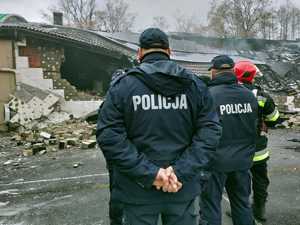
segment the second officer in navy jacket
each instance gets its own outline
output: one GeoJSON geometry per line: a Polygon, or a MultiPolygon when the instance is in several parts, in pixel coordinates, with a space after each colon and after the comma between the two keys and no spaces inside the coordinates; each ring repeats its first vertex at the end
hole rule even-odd
{"type": "Polygon", "coordinates": [[[255,152],[256,138],[257,116],[258,105],[255,96],[251,91],[239,84],[235,75],[233,72],[234,62],[231,58],[226,55],[219,55],[212,59],[211,74],[212,79],[209,83],[209,90],[212,96],[219,115],[223,130],[223,133],[216,151],[217,155],[213,168],[214,170],[203,192],[201,205],[202,207],[203,219],[210,225],[222,225],[221,201],[224,187],[226,190],[230,201],[233,223],[235,225],[254,225],[254,221],[249,201],[251,190],[251,186],[250,169],[252,165],[252,160],[255,152]]]}

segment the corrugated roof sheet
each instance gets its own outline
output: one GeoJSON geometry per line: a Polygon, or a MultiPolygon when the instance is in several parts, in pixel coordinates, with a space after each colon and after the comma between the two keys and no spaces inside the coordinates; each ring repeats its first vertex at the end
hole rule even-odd
{"type": "Polygon", "coordinates": [[[9,22],[25,22],[23,23],[27,22],[26,19],[21,16],[14,14],[10,14],[0,13],[0,23],[9,22]]]}
{"type": "Polygon", "coordinates": [[[0,12],[0,22],[2,22],[8,14],[1,14],[0,12]]]}
{"type": "MultiPolygon", "coordinates": [[[[197,63],[210,63],[211,59],[218,55],[223,54],[229,55],[231,57],[236,61],[243,59],[250,60],[256,64],[265,64],[264,62],[256,60],[241,56],[239,52],[233,49],[217,48],[212,47],[195,43],[191,41],[174,39],[170,38],[170,44],[172,51],[172,59],[177,61],[181,61],[197,63]]],[[[128,47],[134,50],[138,50],[138,42],[139,34],[130,32],[124,33],[116,33],[112,34],[106,33],[101,33],[101,34],[121,42],[128,47]]]]}
{"type": "Polygon", "coordinates": [[[38,23],[0,23],[0,32],[7,29],[12,30],[26,31],[32,33],[38,34],[45,35],[52,38],[74,42],[89,46],[93,48],[107,49],[108,50],[118,52],[131,57],[134,53],[131,49],[116,41],[95,32],[83,29],[74,28],[62,26],[50,25],[38,23]]]}

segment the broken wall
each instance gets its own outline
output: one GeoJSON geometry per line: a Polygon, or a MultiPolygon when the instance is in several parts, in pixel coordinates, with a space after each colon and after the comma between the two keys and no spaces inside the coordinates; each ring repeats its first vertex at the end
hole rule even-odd
{"type": "MultiPolygon", "coordinates": [[[[65,100],[70,101],[86,101],[94,99],[94,97],[79,90],[80,84],[74,83],[72,78],[77,76],[78,74],[77,70],[69,70],[65,71],[66,49],[71,48],[63,45],[37,39],[31,37],[27,37],[26,44],[25,46],[19,46],[19,56],[24,57],[28,57],[29,68],[38,68],[42,69],[42,76],[45,80],[51,81],[51,88],[55,90],[63,90],[63,95],[65,100]],[[63,77],[62,72],[64,75],[63,77]]],[[[82,56],[80,60],[72,64],[72,67],[76,68],[85,66],[82,61],[86,60],[86,56],[82,56]]],[[[74,46],[72,54],[74,54],[77,50],[74,46]]],[[[99,55],[92,55],[93,59],[99,57],[99,55]]],[[[28,84],[36,87],[40,87],[29,82],[28,84]]],[[[106,63],[100,66],[104,67],[108,64],[106,63]]],[[[85,51],[82,51],[86,54],[90,54],[85,51]]],[[[38,81],[43,83],[43,80],[38,81]]],[[[103,72],[99,75],[103,74],[103,72]]]]}
{"type": "Polygon", "coordinates": [[[15,91],[16,89],[16,82],[15,73],[13,70],[5,69],[0,69],[0,131],[6,131],[7,129],[7,127],[5,123],[5,109],[4,105],[9,102],[9,101],[11,98],[11,93],[12,95],[15,91]]]}
{"type": "Polygon", "coordinates": [[[11,40],[4,40],[0,39],[0,50],[1,48],[0,55],[0,69],[3,68],[14,68],[13,63],[14,65],[13,54],[13,45],[11,40]]]}

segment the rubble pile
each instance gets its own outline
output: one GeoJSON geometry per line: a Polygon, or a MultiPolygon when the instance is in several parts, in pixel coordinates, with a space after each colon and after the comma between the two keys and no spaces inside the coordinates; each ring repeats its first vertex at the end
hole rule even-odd
{"type": "Polygon", "coordinates": [[[287,45],[283,45],[279,47],[275,48],[268,49],[267,52],[268,55],[271,61],[272,60],[282,62],[287,62],[293,64],[299,64],[300,62],[300,45],[298,44],[289,44],[287,45]]]}
{"type": "Polygon", "coordinates": [[[261,70],[264,76],[260,78],[257,78],[256,82],[266,90],[277,94],[286,95],[296,95],[300,93],[300,43],[296,42],[277,42],[277,45],[265,45],[265,48],[258,51],[245,51],[237,50],[241,56],[267,63],[265,64],[258,64],[259,69],[261,70]]]}
{"type": "Polygon", "coordinates": [[[298,79],[297,75],[300,75],[300,69],[299,71],[293,67],[295,69],[290,69],[290,67],[286,70],[287,72],[282,75],[278,74],[277,72],[273,70],[275,68],[267,65],[261,65],[260,68],[264,76],[256,79],[256,83],[264,88],[264,90],[274,93],[284,95],[296,95],[300,93],[300,76],[298,79]]]}
{"type": "Polygon", "coordinates": [[[97,112],[102,100],[94,101],[88,101],[84,102],[80,101],[65,101],[61,96],[51,93],[46,90],[42,90],[23,83],[18,83],[17,90],[11,97],[10,101],[5,106],[6,115],[5,120],[11,131],[12,130],[17,130],[37,128],[41,129],[50,125],[61,123],[75,117],[78,118],[83,118],[93,112],[97,112]]]}
{"type": "Polygon", "coordinates": [[[88,149],[96,147],[96,140],[95,136],[96,128],[96,124],[90,124],[85,121],[80,120],[76,119],[72,119],[58,124],[53,124],[49,126],[42,129],[32,128],[34,129],[20,131],[11,138],[11,141],[15,141],[18,146],[23,146],[23,156],[30,156],[38,154],[42,155],[50,151],[54,152],[59,150],[68,149],[88,149]]]}
{"type": "Polygon", "coordinates": [[[40,118],[45,118],[48,116],[58,107],[60,98],[52,93],[36,88],[26,84],[20,83],[15,94],[11,96],[12,98],[6,106],[6,112],[8,112],[8,118],[5,119],[12,126],[16,126],[29,127],[33,126],[38,123],[40,118]]]}
{"type": "Polygon", "coordinates": [[[280,113],[280,118],[284,121],[280,124],[276,126],[279,128],[287,128],[300,127],[300,95],[296,96],[285,96],[273,95],[273,98],[275,102],[280,113]]]}

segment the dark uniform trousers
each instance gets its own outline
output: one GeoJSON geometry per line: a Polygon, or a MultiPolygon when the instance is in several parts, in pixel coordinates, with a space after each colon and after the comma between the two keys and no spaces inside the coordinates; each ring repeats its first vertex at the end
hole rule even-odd
{"type": "MultiPolygon", "coordinates": [[[[115,200],[110,197],[109,204],[109,211],[110,225],[122,225],[123,223],[123,203],[119,201],[115,200]]],[[[109,167],[109,183],[110,195],[111,195],[113,187],[113,169],[109,167]]]]}
{"type": "Polygon", "coordinates": [[[158,225],[159,216],[161,215],[162,225],[197,225],[197,214],[195,211],[195,200],[193,200],[188,202],[172,203],[149,204],[145,205],[128,204],[124,204],[124,225],[158,225]]]}
{"type": "Polygon", "coordinates": [[[223,191],[225,186],[225,188],[229,198],[231,207],[233,224],[236,225],[254,225],[254,221],[252,213],[252,210],[250,206],[249,199],[251,192],[251,178],[249,170],[244,170],[240,171],[237,171],[225,173],[219,172],[213,172],[201,195],[202,199],[200,203],[201,213],[203,217],[203,221],[202,224],[215,225],[221,225],[222,221],[221,204],[223,191]]]}
{"type": "Polygon", "coordinates": [[[259,162],[254,164],[251,169],[252,179],[252,185],[253,195],[253,199],[256,204],[264,204],[267,200],[268,194],[267,190],[270,183],[269,177],[268,176],[267,165],[267,161],[263,161],[265,162],[259,162]]]}

